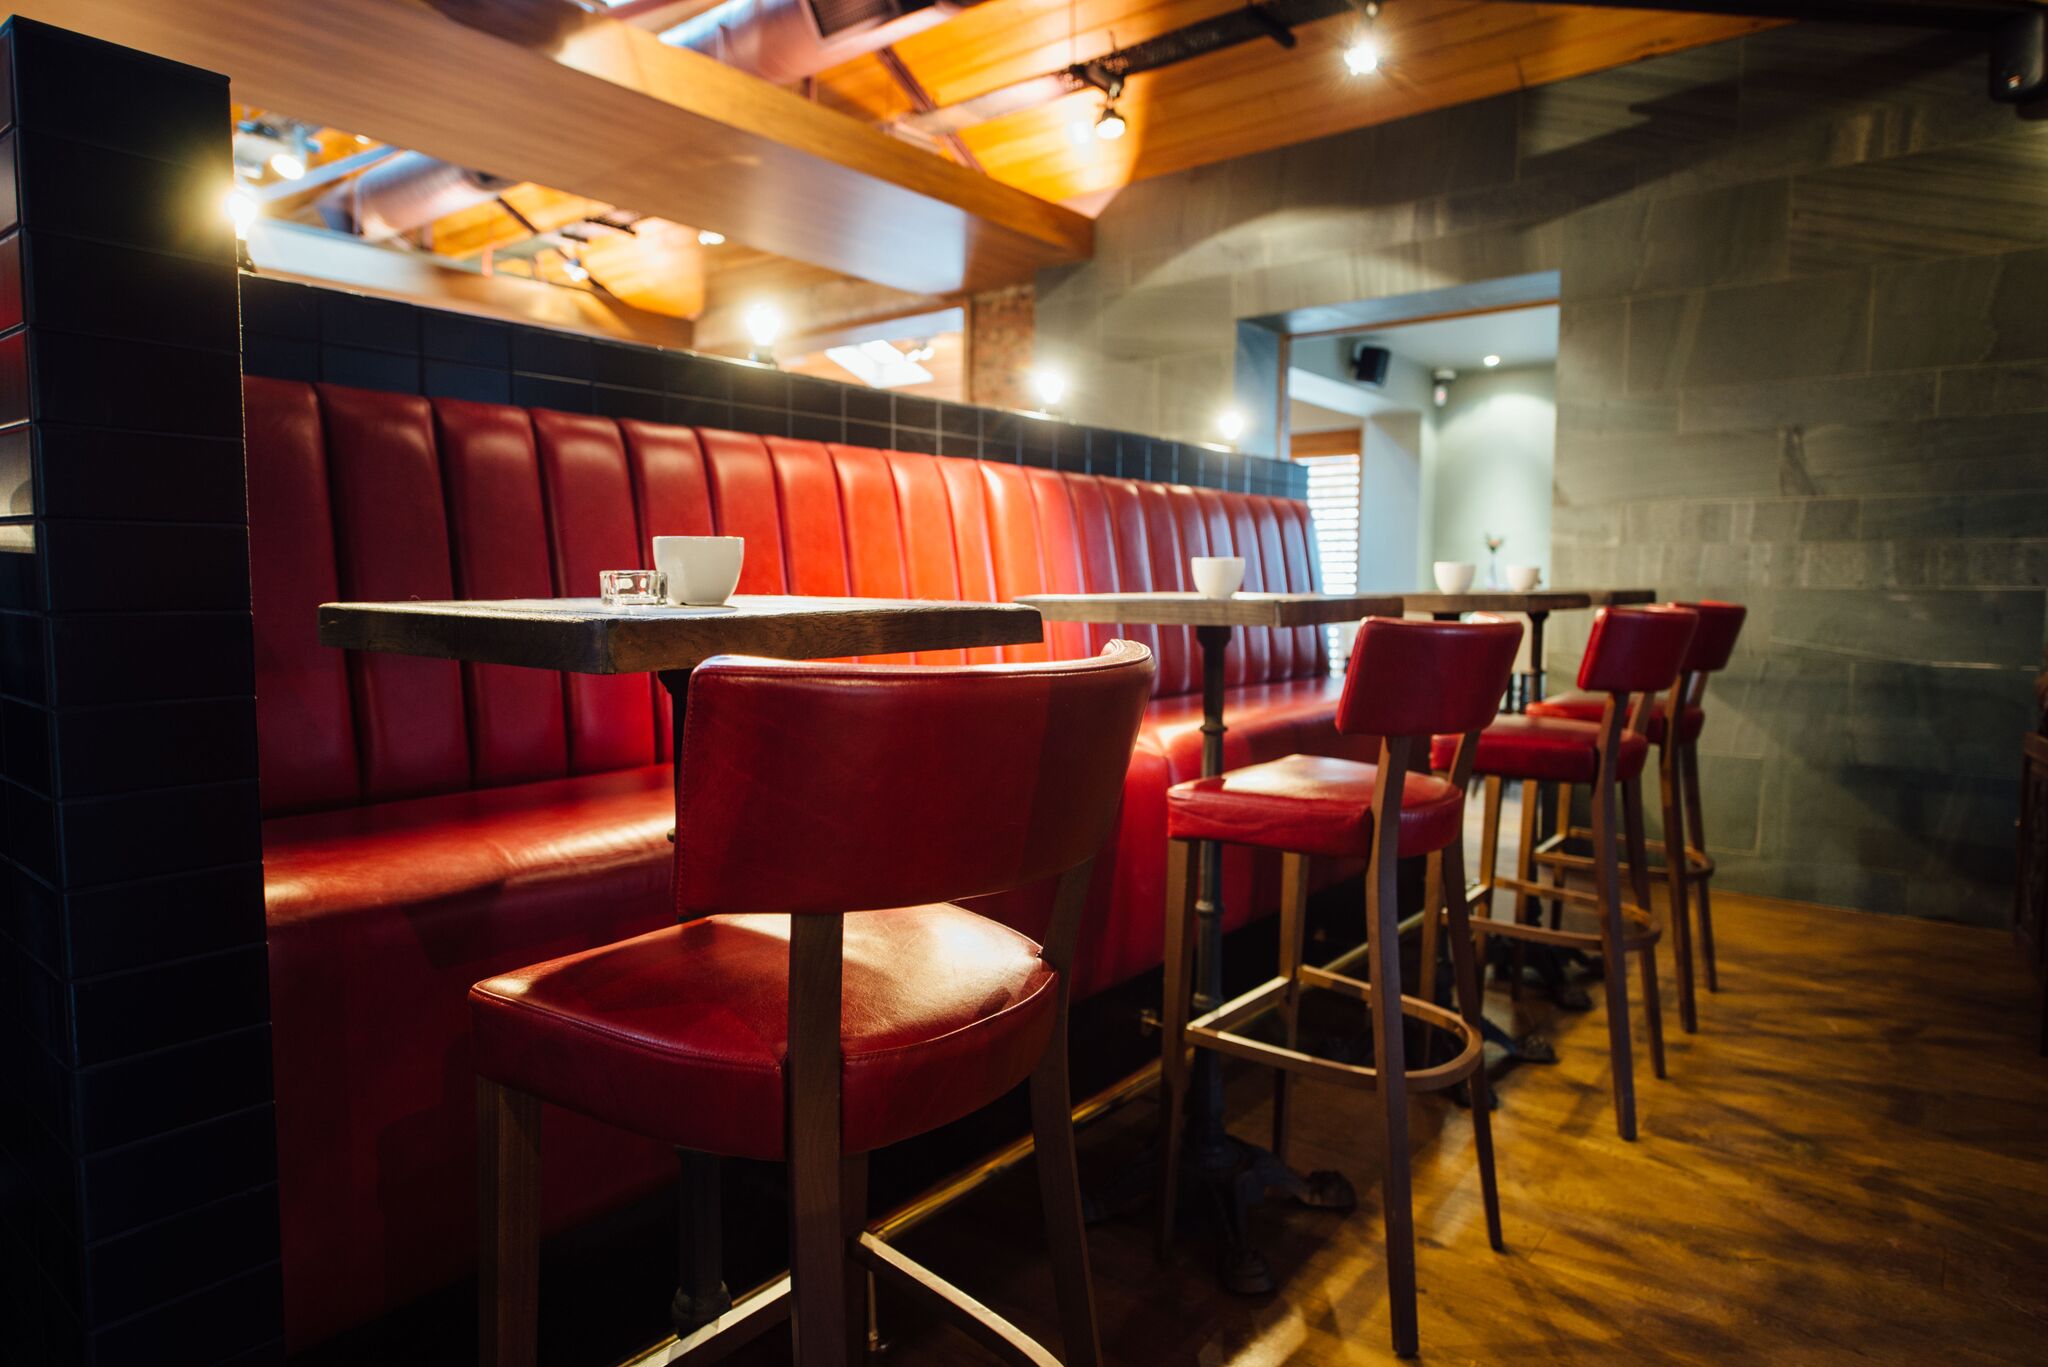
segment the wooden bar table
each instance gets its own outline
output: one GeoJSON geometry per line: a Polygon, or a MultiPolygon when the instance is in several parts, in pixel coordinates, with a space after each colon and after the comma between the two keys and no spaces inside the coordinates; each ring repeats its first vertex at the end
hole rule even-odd
{"type": "MultiPolygon", "coordinates": [[[[608,608],[598,599],[323,603],[318,610],[319,641],[326,646],[592,674],[655,673],[672,697],[675,738],[680,749],[690,672],[714,655],[737,654],[806,659],[1036,643],[1042,639],[1042,618],[1030,607],[999,603],[785,596],[737,596],[718,607],[641,606],[608,608]]],[[[751,1297],[735,1309],[723,1280],[719,1159],[680,1149],[681,1269],[671,1315],[679,1336],[691,1343],[716,1333],[721,1318],[748,1326],[735,1343],[779,1321],[779,1304],[771,1297],[751,1297]]]]}
{"type": "MultiPolygon", "coordinates": [[[[1234,629],[1245,627],[1292,628],[1358,620],[1369,615],[1400,616],[1404,602],[1399,596],[1240,592],[1225,600],[1184,592],[1030,595],[1017,600],[1037,609],[1046,620],[1097,624],[1192,626],[1201,650],[1203,710],[1202,776],[1223,773],[1225,664],[1234,629]]],[[[1226,1289],[1247,1294],[1267,1293],[1275,1286],[1268,1261],[1250,1245],[1246,1233],[1248,1208],[1271,1191],[1283,1192],[1305,1205],[1348,1210],[1357,1200],[1349,1182],[1339,1172],[1294,1173],[1269,1151],[1233,1137],[1226,1131],[1220,1054],[1198,1050],[1192,1087],[1188,1171],[1219,1197],[1226,1246],[1221,1275],[1226,1289]]],[[[1198,864],[1195,1011],[1198,1015],[1222,1001],[1222,846],[1205,841],[1198,864]]]]}

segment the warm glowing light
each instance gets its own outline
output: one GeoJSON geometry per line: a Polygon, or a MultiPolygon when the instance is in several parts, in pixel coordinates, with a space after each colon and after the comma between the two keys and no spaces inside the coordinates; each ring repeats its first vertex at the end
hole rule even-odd
{"type": "Polygon", "coordinates": [[[564,255],[563,272],[572,281],[579,283],[589,281],[590,273],[586,266],[576,257],[564,255]]]}
{"type": "Polygon", "coordinates": [[[1501,362],[1501,356],[1494,354],[1488,354],[1483,359],[1483,365],[1489,368],[1497,367],[1501,362]]]}
{"type": "Polygon", "coordinates": [[[223,202],[224,211],[233,224],[237,238],[246,239],[250,227],[260,214],[260,206],[255,197],[238,188],[228,192],[223,202]]]}
{"type": "Polygon", "coordinates": [[[1066,379],[1059,371],[1042,368],[1033,372],[1031,379],[1032,389],[1043,408],[1052,408],[1059,403],[1066,390],[1066,379]]]}
{"type": "Polygon", "coordinates": [[[1351,75],[1365,75],[1377,70],[1381,60],[1381,51],[1377,39],[1368,34],[1361,37],[1344,51],[1343,57],[1346,66],[1351,75]]]}
{"type": "Polygon", "coordinates": [[[697,240],[700,246],[711,247],[723,244],[726,240],[725,235],[711,230],[706,229],[698,231],[697,240]]]}
{"type": "Polygon", "coordinates": [[[770,304],[760,303],[749,307],[744,316],[744,325],[751,343],[758,349],[771,348],[780,336],[784,324],[780,311],[770,304]]]}
{"type": "Polygon", "coordinates": [[[1122,137],[1127,129],[1126,121],[1117,111],[1114,104],[1106,104],[1094,127],[1095,138],[1106,141],[1113,141],[1122,137]]]}
{"type": "Polygon", "coordinates": [[[291,152],[279,152],[270,158],[269,165],[271,170],[285,180],[294,181],[304,178],[308,168],[302,156],[291,152]]]}
{"type": "Polygon", "coordinates": [[[1233,409],[1227,409],[1218,415],[1216,422],[1217,429],[1227,441],[1235,441],[1242,435],[1245,424],[1242,414],[1233,409]]]}

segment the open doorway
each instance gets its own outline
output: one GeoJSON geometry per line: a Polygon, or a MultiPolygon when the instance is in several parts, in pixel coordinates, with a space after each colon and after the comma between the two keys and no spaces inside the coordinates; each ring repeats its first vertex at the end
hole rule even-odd
{"type": "Polygon", "coordinates": [[[1289,455],[1310,468],[1310,497],[1325,580],[1333,591],[1401,591],[1429,585],[1434,560],[1471,561],[1480,586],[1503,586],[1509,564],[1536,565],[1549,582],[1558,307],[1545,303],[1291,338],[1285,371],[1289,455]]]}

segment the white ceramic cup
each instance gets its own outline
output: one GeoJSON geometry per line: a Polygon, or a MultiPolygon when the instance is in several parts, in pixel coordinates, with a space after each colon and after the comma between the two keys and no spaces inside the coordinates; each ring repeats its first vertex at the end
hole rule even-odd
{"type": "Polygon", "coordinates": [[[744,539],[739,537],[701,536],[658,536],[653,538],[654,563],[666,578],[666,599],[671,605],[712,606],[726,603],[738,585],[743,561],[744,539]]]}
{"type": "Polygon", "coordinates": [[[1202,596],[1214,599],[1229,599],[1237,590],[1244,580],[1246,563],[1244,557],[1191,557],[1190,563],[1192,576],[1196,589],[1202,596]]]}
{"type": "Polygon", "coordinates": [[[1464,593],[1470,589],[1476,573],[1476,564],[1472,562],[1437,561],[1433,563],[1433,575],[1439,591],[1448,594],[1464,593]]]}
{"type": "Polygon", "coordinates": [[[1505,567],[1506,578],[1509,589],[1518,592],[1528,592],[1534,590],[1540,582],[1541,576],[1540,567],[1536,565],[1520,564],[1510,564],[1505,567]]]}

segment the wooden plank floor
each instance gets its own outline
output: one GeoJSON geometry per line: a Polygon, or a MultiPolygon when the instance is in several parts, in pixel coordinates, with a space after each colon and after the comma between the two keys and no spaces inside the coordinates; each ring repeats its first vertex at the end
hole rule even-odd
{"type": "MultiPolygon", "coordinates": [[[[1418,1099],[1413,1120],[1423,1361],[1435,1363],[1824,1363],[1867,1362],[2040,1363],[2048,1360],[2048,1063],[2031,1053],[2028,990],[2000,932],[1724,896],[1716,898],[1724,990],[1701,1001],[1702,1033],[1684,1037],[1669,1004],[1670,1080],[1659,1083],[1639,1064],[1640,1141],[1629,1145],[1614,1136],[1601,1011],[1571,1015],[1494,990],[1487,1011],[1512,1028],[1546,1030],[1563,1056],[1555,1068],[1523,1067],[1503,1080],[1497,1125],[1508,1252],[1487,1249],[1466,1114],[1437,1099],[1418,1099]]],[[[1261,1212],[1256,1229],[1282,1283],[1273,1296],[1241,1299],[1217,1289],[1209,1233],[1197,1217],[1170,1267],[1153,1261],[1149,1212],[1091,1231],[1105,1352],[1113,1363],[1248,1367],[1389,1362],[1372,1097],[1308,1083],[1300,1089],[1298,1163],[1341,1168],[1360,1188],[1361,1206],[1348,1216],[1278,1208],[1261,1212]]],[[[1028,1328],[1058,1342],[1028,1166],[974,1194],[904,1240],[906,1248],[1028,1328]]],[[[898,1364],[991,1362],[963,1340],[884,1300],[883,1326],[898,1364]]],[[[1091,1127],[1082,1138],[1084,1178],[1107,1174],[1148,1142],[1157,1113],[1141,1101],[1091,1127]]],[[[1269,1090],[1255,1069],[1232,1069],[1235,1129],[1263,1139],[1269,1090]]],[[[781,1336],[743,1360],[786,1361],[781,1336]]]]}

